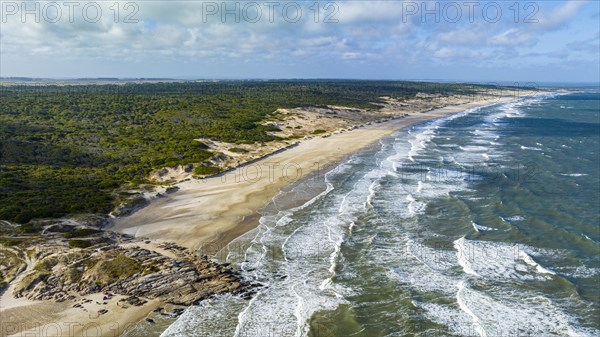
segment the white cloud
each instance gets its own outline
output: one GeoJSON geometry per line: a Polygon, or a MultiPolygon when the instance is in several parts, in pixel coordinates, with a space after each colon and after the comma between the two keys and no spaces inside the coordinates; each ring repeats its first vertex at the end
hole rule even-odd
{"type": "MultiPolygon", "coordinates": [[[[235,23],[230,16],[226,22],[221,22],[221,15],[208,16],[209,22],[204,22],[203,10],[208,1],[179,1],[175,2],[139,1],[138,23],[123,23],[122,19],[128,12],[123,10],[126,1],[120,1],[120,22],[115,24],[110,7],[112,2],[102,2],[104,15],[98,23],[89,23],[77,18],[73,24],[65,20],[57,23],[20,22],[20,17],[2,24],[0,39],[2,56],[17,58],[24,56],[78,59],[84,62],[90,59],[135,62],[142,64],[160,62],[174,68],[186,63],[199,61],[238,64],[251,60],[290,63],[347,64],[369,62],[375,67],[398,64],[406,67],[451,64],[466,62],[477,64],[496,62],[503,66],[514,64],[520,55],[526,55],[533,62],[542,58],[529,53],[532,46],[549,46],[547,36],[555,36],[576,20],[583,7],[579,0],[555,4],[540,3],[541,8],[536,17],[541,21],[537,24],[514,24],[510,11],[504,11],[503,21],[488,23],[480,19],[474,23],[464,19],[459,22],[423,23],[415,16],[405,24],[402,19],[402,1],[363,1],[337,2],[336,23],[324,23],[323,1],[321,7],[320,22],[314,22],[313,2],[302,2],[304,16],[298,23],[288,23],[281,17],[281,4],[273,22],[269,22],[265,10],[260,21],[256,23],[243,22],[235,23]]],[[[585,53],[593,55],[592,47],[597,46],[597,39],[572,45],[566,53],[585,53]]],[[[535,48],[540,55],[567,45],[569,41],[563,39],[556,48],[535,48]]]]}
{"type": "Polygon", "coordinates": [[[537,39],[533,37],[531,33],[515,28],[511,28],[493,36],[489,41],[490,46],[491,45],[516,46],[526,46],[531,47],[537,43],[537,39]]]}
{"type": "Polygon", "coordinates": [[[445,47],[435,51],[434,56],[440,58],[448,58],[457,56],[457,55],[454,50],[451,49],[447,47],[445,47]]]}
{"type": "MultiPolygon", "coordinates": [[[[542,10],[538,12],[540,13],[535,15],[535,19],[539,20],[539,24],[533,24],[534,28],[538,28],[547,29],[557,29],[571,22],[579,12],[582,7],[586,5],[587,0],[568,0],[565,4],[559,7],[552,11],[548,11],[542,10]]],[[[531,3],[537,6],[537,3],[531,3]]]]}
{"type": "MultiPolygon", "coordinates": [[[[334,3],[339,12],[335,17],[338,18],[341,24],[351,24],[371,22],[376,23],[381,23],[385,21],[394,21],[396,22],[402,18],[402,14],[403,6],[401,1],[353,1],[349,2],[340,2],[334,3]]],[[[326,14],[333,14],[333,9],[330,9],[326,14]]]]}
{"type": "Polygon", "coordinates": [[[485,34],[480,24],[475,27],[472,26],[462,27],[456,30],[451,30],[442,32],[437,35],[437,40],[455,45],[473,45],[482,43],[485,37],[485,34]]]}

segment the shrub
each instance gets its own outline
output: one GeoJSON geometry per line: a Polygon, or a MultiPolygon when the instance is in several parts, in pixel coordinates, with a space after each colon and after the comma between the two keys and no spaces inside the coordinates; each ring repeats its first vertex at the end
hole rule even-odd
{"type": "Polygon", "coordinates": [[[199,175],[212,175],[221,172],[221,170],[219,167],[211,166],[199,166],[194,169],[194,174],[199,175]]]}
{"type": "Polygon", "coordinates": [[[94,264],[89,270],[84,273],[84,278],[97,284],[102,287],[112,284],[120,280],[122,280],[135,274],[142,271],[143,268],[139,262],[120,253],[119,253],[111,259],[103,259],[94,264]]]}
{"type": "Polygon", "coordinates": [[[230,152],[239,153],[248,153],[249,151],[245,149],[236,147],[233,147],[228,149],[230,152]]]}
{"type": "Polygon", "coordinates": [[[41,232],[43,228],[43,225],[39,224],[38,224],[26,223],[28,224],[24,224],[20,225],[19,230],[21,233],[25,233],[30,234],[41,232]]]}
{"type": "Polygon", "coordinates": [[[84,237],[102,232],[103,231],[89,228],[78,228],[73,231],[69,232],[68,232],[64,234],[65,238],[71,238],[84,237]]]}
{"type": "Polygon", "coordinates": [[[68,244],[70,248],[85,248],[89,247],[93,245],[93,242],[88,240],[80,240],[74,239],[68,241],[68,244]]]}
{"type": "Polygon", "coordinates": [[[277,132],[281,131],[282,130],[278,127],[274,125],[267,125],[266,127],[266,131],[277,132]]]}
{"type": "Polygon", "coordinates": [[[19,244],[23,242],[23,240],[21,239],[0,239],[0,245],[7,246],[14,246],[19,244]]]}

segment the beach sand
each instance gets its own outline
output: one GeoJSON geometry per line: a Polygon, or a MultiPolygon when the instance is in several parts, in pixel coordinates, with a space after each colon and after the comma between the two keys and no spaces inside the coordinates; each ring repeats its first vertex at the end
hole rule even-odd
{"type": "Polygon", "coordinates": [[[1,320],[0,329],[0,336],[118,336],[142,320],[153,310],[163,304],[157,300],[149,301],[141,306],[130,306],[116,303],[126,297],[117,295],[106,301],[102,301],[103,295],[99,293],[82,297],[81,300],[87,299],[92,300],[88,303],[83,303],[81,307],[73,307],[74,302],[32,301],[18,299],[20,305],[13,305],[9,308],[2,308],[0,315],[1,320]],[[98,312],[103,309],[108,311],[102,314],[98,312]]]}
{"type": "Polygon", "coordinates": [[[324,174],[323,168],[339,161],[402,128],[424,121],[463,111],[472,108],[510,101],[515,97],[502,97],[442,108],[425,112],[413,113],[405,117],[370,125],[342,133],[337,133],[327,137],[316,137],[302,141],[296,146],[256,161],[251,164],[239,167],[222,175],[199,180],[195,179],[178,183],[179,191],[154,200],[146,207],[127,217],[116,219],[112,230],[141,237],[170,241],[192,249],[205,250],[208,245],[214,253],[237,237],[256,227],[259,219],[257,211],[268,203],[284,186],[289,185],[311,174],[324,174]]]}

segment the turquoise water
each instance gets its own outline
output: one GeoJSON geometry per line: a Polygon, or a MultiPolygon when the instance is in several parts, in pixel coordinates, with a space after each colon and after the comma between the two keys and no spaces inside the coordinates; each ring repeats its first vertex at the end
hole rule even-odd
{"type": "Polygon", "coordinates": [[[272,204],[262,211],[261,226],[233,243],[217,257],[240,266],[245,277],[264,286],[251,301],[230,295],[214,298],[188,310],[162,336],[566,336],[596,336],[600,334],[600,191],[600,100],[597,91],[543,96],[472,110],[397,132],[372,148],[354,156],[325,175],[308,180],[275,198],[272,204]],[[315,197],[295,209],[284,205],[295,198],[307,199],[307,194],[315,197]]]}

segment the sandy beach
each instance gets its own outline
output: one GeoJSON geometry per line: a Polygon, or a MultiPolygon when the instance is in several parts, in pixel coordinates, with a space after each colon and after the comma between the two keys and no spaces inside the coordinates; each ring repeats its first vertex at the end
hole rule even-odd
{"type": "Polygon", "coordinates": [[[199,180],[194,179],[178,183],[179,191],[154,200],[146,207],[127,217],[116,219],[112,230],[127,234],[161,240],[172,241],[191,249],[201,249],[210,245],[211,251],[215,251],[256,226],[258,219],[257,210],[266,205],[284,186],[289,185],[311,174],[324,174],[320,170],[398,130],[417,123],[474,108],[514,100],[514,96],[475,101],[465,104],[450,106],[425,112],[412,113],[404,117],[385,122],[373,124],[346,132],[333,134],[326,137],[316,137],[302,141],[296,146],[232,170],[223,175],[199,180]]]}
{"type": "Polygon", "coordinates": [[[34,301],[22,300],[19,306],[13,306],[9,308],[2,308],[0,316],[2,320],[1,336],[119,336],[145,317],[153,310],[160,306],[161,302],[157,300],[151,301],[139,307],[127,306],[117,302],[125,296],[114,296],[110,301],[102,301],[102,294],[92,294],[81,299],[90,299],[89,303],[83,304],[79,307],[73,307],[73,302],[34,301]]]}

